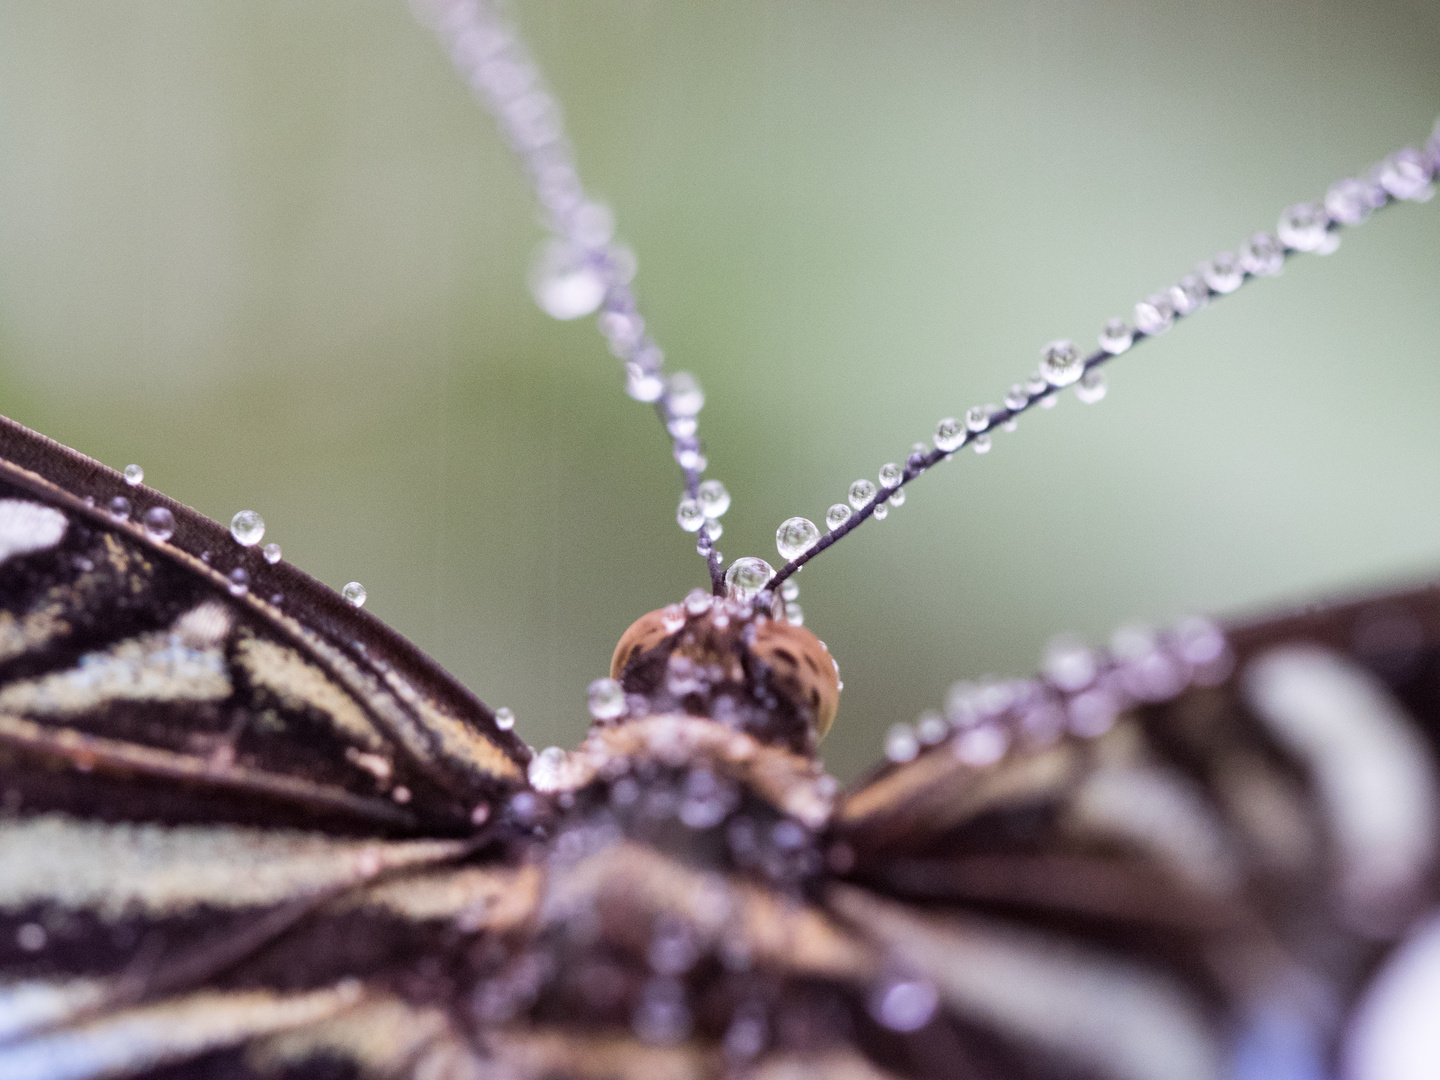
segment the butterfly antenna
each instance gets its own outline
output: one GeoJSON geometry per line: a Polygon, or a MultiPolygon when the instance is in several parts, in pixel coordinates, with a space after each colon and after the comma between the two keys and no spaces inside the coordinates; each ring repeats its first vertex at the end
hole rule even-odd
{"type": "Polygon", "coordinates": [[[1280,274],[1287,259],[1299,253],[1330,254],[1339,247],[1341,228],[1361,225],[1375,211],[1397,201],[1427,202],[1433,195],[1440,164],[1440,124],[1439,120],[1423,150],[1404,148],[1369,168],[1358,178],[1346,178],[1331,186],[1322,200],[1293,205],[1282,211],[1275,231],[1252,234],[1235,252],[1221,252],[1168,288],[1134,305],[1133,320],[1111,319],[1100,332],[1097,349],[1087,355],[1071,340],[1058,340],[1044,346],[1038,371],[1006,392],[1002,405],[986,404],[967,409],[962,419],[948,416],[937,423],[932,446],[917,442],[903,464],[888,463],[879,468],[878,483],[862,478],[850,485],[847,502],[835,503],[826,514],[826,533],[805,518],[789,518],[777,529],[777,549],[786,562],[763,587],[769,592],[780,588],[785,599],[793,599],[794,587],[784,585],[801,567],[872,517],[882,518],[904,501],[906,485],[968,445],[977,455],[989,452],[993,429],[1013,430],[1020,415],[1035,407],[1054,407],[1061,389],[1073,385],[1080,401],[1092,404],[1105,396],[1103,365],[1141,342],[1168,332],[1176,321],[1195,314],[1213,301],[1236,291],[1249,279],[1280,274]]]}
{"type": "Polygon", "coordinates": [[[494,115],[505,138],[525,168],[551,237],[543,246],[532,273],[531,288],[539,307],[552,317],[567,320],[598,313],[598,324],[612,351],[624,364],[626,392],[635,400],[652,404],[671,440],[673,455],[683,473],[683,493],[676,516],[682,529],[697,536],[697,550],[706,560],[714,593],[724,593],[722,554],[714,546],[721,533],[720,518],[731,499],[720,480],[701,480],[707,464],[698,436],[697,418],[704,402],[703,390],[690,372],[664,373],[662,352],[648,331],[631,284],[637,267],[633,253],[614,239],[614,219],[608,208],[587,196],[580,179],[573,149],[566,136],[561,109],[517,31],[490,0],[411,0],[416,17],[435,32],[475,97],[494,115]]]}

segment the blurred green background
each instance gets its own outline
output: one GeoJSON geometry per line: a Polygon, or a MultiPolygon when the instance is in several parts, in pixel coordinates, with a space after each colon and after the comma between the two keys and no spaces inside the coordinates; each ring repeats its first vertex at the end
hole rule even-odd
{"type": "MultiPolygon", "coordinates": [[[[333,586],[361,579],[372,610],[411,637],[493,705],[512,705],[529,742],[573,744],[585,728],[584,691],[630,620],[702,582],[702,565],[673,521],[679,479],[653,415],[621,394],[619,369],[590,323],[553,324],[528,299],[525,272],[540,235],[526,189],[491,126],[399,0],[7,1],[0,5],[0,410],[115,467],[140,461],[151,483],[217,519],[258,508],[290,560],[333,586]]],[[[775,559],[774,527],[792,513],[820,520],[851,482],[930,436],[936,418],[1000,396],[1055,336],[1091,342],[1103,321],[1344,175],[1429,132],[1440,106],[1440,5],[1426,2],[1063,2],[993,3],[524,0],[514,10],[565,106],[584,174],[640,257],[640,302],[673,367],[697,371],[710,398],[701,422],[712,470],[734,493],[721,550],[775,559]]],[[[885,726],[939,703],[954,678],[1029,672],[1049,635],[1067,628],[1100,640],[1123,619],[1257,612],[1288,601],[1440,572],[1440,202],[1387,210],[1328,259],[1302,258],[1114,366],[1107,400],[1035,415],[981,460],[968,454],[912,487],[908,503],[809,568],[801,580],[807,623],[832,646],[847,686],[826,762],[850,776],[876,757],[885,726]]]]}

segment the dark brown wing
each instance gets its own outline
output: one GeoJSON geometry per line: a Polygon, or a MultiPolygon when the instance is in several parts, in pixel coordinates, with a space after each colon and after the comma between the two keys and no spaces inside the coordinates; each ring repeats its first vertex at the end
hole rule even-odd
{"type": "Polygon", "coordinates": [[[954,1015],[1005,1037],[1025,1074],[1127,1078],[1324,1075],[1353,1031],[1354,1006],[1389,953],[1437,903],[1436,854],[1440,847],[1440,587],[1430,586],[1235,627],[1195,655],[1196,635],[1130,639],[1123,655],[1102,661],[1092,678],[1061,673],[1064,691],[1044,680],[992,689],[990,712],[980,705],[961,716],[962,724],[903,764],[887,765],[853,787],[838,808],[834,839],[845,872],[829,898],[833,907],[934,984],[954,1015]]]}
{"type": "Polygon", "coordinates": [[[219,1061],[265,1074],[257,1063],[371,1056],[401,1066],[451,1040],[449,1015],[418,1001],[416,984],[440,992],[442,961],[458,940],[521,917],[535,889],[496,861],[495,836],[476,827],[525,783],[525,744],[497,727],[489,710],[398,635],[290,566],[273,565],[194,512],[6,419],[0,423],[0,1077],[202,1075],[219,1061]],[[380,1028],[406,1036],[363,1046],[361,1036],[380,1028]]]}

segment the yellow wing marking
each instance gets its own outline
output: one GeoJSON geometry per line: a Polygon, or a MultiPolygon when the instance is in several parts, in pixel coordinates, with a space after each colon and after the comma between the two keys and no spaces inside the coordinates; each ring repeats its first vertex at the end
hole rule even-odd
{"type": "Polygon", "coordinates": [[[307,707],[327,716],[339,734],[372,750],[382,749],[385,742],[364,711],[346,691],[332,680],[319,668],[309,663],[295,650],[274,642],[242,633],[235,650],[235,661],[247,674],[251,682],[274,693],[287,708],[299,710],[307,707]]]}

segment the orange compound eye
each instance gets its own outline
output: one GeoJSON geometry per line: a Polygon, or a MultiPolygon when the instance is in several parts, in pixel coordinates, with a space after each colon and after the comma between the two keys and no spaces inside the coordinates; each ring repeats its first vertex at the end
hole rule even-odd
{"type": "Polygon", "coordinates": [[[838,708],[840,688],[837,665],[823,643],[808,630],[780,620],[772,619],[757,626],[750,652],[776,672],[790,677],[799,687],[801,701],[810,708],[816,741],[823,739],[833,723],[838,708]]]}
{"type": "Polygon", "coordinates": [[[640,617],[623,634],[613,654],[610,672],[610,677],[618,680],[632,657],[656,646],[672,632],[666,629],[663,610],[656,610],[640,617]]]}

